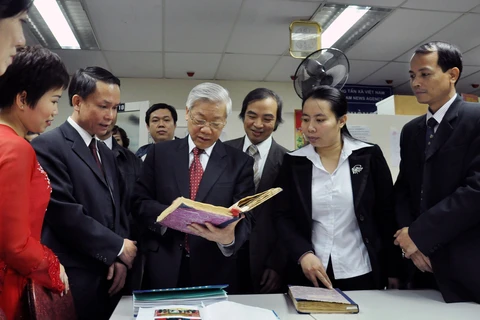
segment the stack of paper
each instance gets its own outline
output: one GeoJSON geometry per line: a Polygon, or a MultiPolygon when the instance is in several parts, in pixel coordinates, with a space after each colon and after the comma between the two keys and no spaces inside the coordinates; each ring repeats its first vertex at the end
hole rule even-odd
{"type": "Polygon", "coordinates": [[[227,300],[228,299],[226,291],[224,289],[229,285],[213,285],[209,286],[204,286],[181,288],[160,289],[150,290],[141,290],[133,292],[133,311],[135,318],[137,315],[140,307],[147,308],[167,306],[195,306],[200,307],[207,306],[213,303],[227,300]]]}

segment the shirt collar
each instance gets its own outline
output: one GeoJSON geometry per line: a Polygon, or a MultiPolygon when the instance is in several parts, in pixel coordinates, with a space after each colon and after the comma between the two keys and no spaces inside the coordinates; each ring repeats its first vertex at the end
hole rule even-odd
{"type": "MultiPolygon", "coordinates": [[[[269,137],[260,143],[256,145],[260,155],[260,159],[263,159],[267,157],[273,140],[272,136],[270,135],[269,137]]],[[[253,143],[249,140],[248,136],[245,135],[243,149],[244,152],[247,152],[247,150],[253,143]]]]}
{"type": "MultiPolygon", "coordinates": [[[[190,135],[188,137],[189,153],[192,153],[193,150],[196,146],[193,141],[190,135]]],[[[207,154],[207,155],[209,158],[214,147],[217,142],[216,141],[213,145],[205,149],[204,148],[204,153],[207,154]]]]}
{"type": "Polygon", "coordinates": [[[457,94],[455,94],[452,98],[445,103],[438,111],[433,114],[431,113],[430,108],[428,108],[426,118],[426,123],[427,123],[429,119],[433,117],[437,122],[439,125],[443,119],[448,110],[453,103],[457,97],[457,94]]]}
{"type": "MultiPolygon", "coordinates": [[[[348,136],[343,136],[343,145],[339,161],[339,165],[351,155],[353,151],[367,147],[372,147],[373,145],[365,143],[365,142],[347,137],[348,136]]],[[[305,157],[309,159],[315,166],[319,168],[323,168],[320,158],[314,147],[310,143],[308,145],[289,153],[290,155],[294,156],[305,157]]]]}
{"type": "Polygon", "coordinates": [[[113,136],[110,136],[110,137],[104,140],[98,139],[101,141],[105,143],[110,150],[112,150],[113,146],[113,141],[112,143],[113,136]]]}
{"type": "Polygon", "coordinates": [[[84,129],[79,125],[70,117],[67,120],[70,125],[77,131],[85,143],[87,147],[89,146],[92,140],[93,136],[91,135],[84,129]]]}

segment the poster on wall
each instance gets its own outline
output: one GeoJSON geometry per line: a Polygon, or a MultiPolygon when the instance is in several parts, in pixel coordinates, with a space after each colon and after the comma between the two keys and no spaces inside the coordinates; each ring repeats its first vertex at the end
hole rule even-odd
{"type": "Polygon", "coordinates": [[[356,85],[352,85],[346,84],[341,90],[345,95],[348,102],[348,113],[364,114],[373,113],[377,113],[377,109],[376,102],[382,101],[383,99],[387,98],[393,94],[392,88],[389,86],[378,86],[356,85]]]}
{"type": "Polygon", "coordinates": [[[304,138],[301,128],[301,124],[302,110],[300,109],[295,109],[294,111],[295,119],[294,126],[294,130],[295,144],[294,142],[295,149],[298,149],[302,147],[307,144],[306,140],[304,138]]]}

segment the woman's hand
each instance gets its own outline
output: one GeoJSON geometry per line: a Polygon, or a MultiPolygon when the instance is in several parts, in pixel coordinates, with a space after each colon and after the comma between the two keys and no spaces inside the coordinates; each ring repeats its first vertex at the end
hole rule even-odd
{"type": "Polygon", "coordinates": [[[324,268],[322,263],[319,258],[312,253],[307,253],[301,258],[300,262],[304,275],[312,282],[315,287],[319,287],[317,279],[321,281],[328,289],[333,289],[331,282],[324,268]]]}
{"type": "Polygon", "coordinates": [[[69,286],[68,277],[65,271],[64,265],[60,264],[60,278],[63,283],[65,287],[64,291],[60,293],[62,297],[65,293],[65,295],[67,294],[69,290],[69,286]]]}

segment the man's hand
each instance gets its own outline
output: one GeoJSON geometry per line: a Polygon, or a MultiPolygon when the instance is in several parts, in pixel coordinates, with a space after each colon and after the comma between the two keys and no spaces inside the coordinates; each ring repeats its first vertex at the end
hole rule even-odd
{"type": "Polygon", "coordinates": [[[270,293],[275,291],[279,289],[281,285],[281,280],[279,275],[275,270],[271,269],[265,269],[260,283],[261,288],[260,293],[270,293]]]}
{"type": "Polygon", "coordinates": [[[241,218],[223,228],[218,228],[214,226],[210,223],[205,223],[205,227],[199,224],[194,223],[188,226],[189,230],[190,230],[196,235],[204,238],[211,241],[224,245],[229,245],[234,241],[235,237],[235,228],[238,223],[245,217],[241,215],[241,218]]]}
{"type": "Polygon", "coordinates": [[[108,292],[109,295],[112,296],[118,293],[124,287],[127,274],[127,267],[123,264],[119,262],[114,262],[109,268],[107,278],[107,280],[113,280],[112,284],[108,292]]]}
{"type": "Polygon", "coordinates": [[[123,261],[130,270],[132,268],[133,262],[137,252],[136,241],[132,241],[128,239],[124,239],[124,245],[123,250],[119,257],[118,258],[123,261]]]}
{"type": "Polygon", "coordinates": [[[312,253],[307,253],[301,258],[300,262],[304,275],[312,282],[315,287],[319,287],[317,279],[321,281],[328,289],[333,289],[331,282],[324,268],[322,263],[319,258],[312,253]]]}
{"type": "Polygon", "coordinates": [[[423,272],[429,272],[433,273],[433,271],[431,265],[430,259],[424,255],[424,254],[419,251],[417,251],[417,252],[411,255],[410,258],[418,269],[423,272]]]}
{"type": "Polygon", "coordinates": [[[394,240],[394,244],[400,246],[406,258],[410,258],[411,255],[418,251],[418,249],[410,237],[408,233],[409,228],[408,227],[404,227],[396,232],[394,236],[396,239],[394,240]]]}

